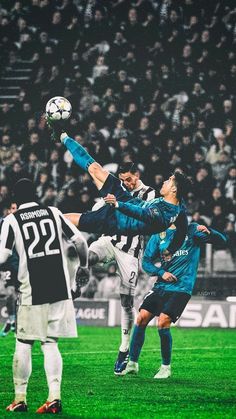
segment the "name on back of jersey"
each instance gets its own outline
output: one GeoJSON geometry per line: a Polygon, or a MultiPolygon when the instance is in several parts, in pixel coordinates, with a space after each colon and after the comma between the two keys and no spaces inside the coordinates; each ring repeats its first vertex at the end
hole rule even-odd
{"type": "Polygon", "coordinates": [[[49,216],[49,214],[47,210],[45,209],[41,209],[37,210],[26,212],[20,214],[21,219],[24,220],[32,219],[42,217],[49,216]]]}

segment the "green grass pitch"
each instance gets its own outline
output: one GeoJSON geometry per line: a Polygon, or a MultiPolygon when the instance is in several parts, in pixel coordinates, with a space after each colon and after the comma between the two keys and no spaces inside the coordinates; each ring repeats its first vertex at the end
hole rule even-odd
{"type": "MultiPolygon", "coordinates": [[[[172,378],[162,381],[154,380],[153,377],[160,363],[159,339],[155,328],[148,328],[145,342],[140,359],[140,372],[138,376],[117,377],[113,375],[113,367],[119,344],[120,328],[79,327],[79,338],[61,340],[60,345],[64,362],[63,382],[62,391],[63,413],[60,418],[122,419],[143,418],[191,418],[232,419],[236,417],[236,335],[234,330],[206,329],[172,329],[173,341],[172,378]]],[[[47,398],[47,389],[43,366],[43,359],[39,344],[35,344],[33,351],[33,371],[30,381],[28,392],[29,413],[5,413],[5,408],[13,399],[12,368],[12,356],[14,348],[14,337],[12,335],[0,339],[0,419],[9,417],[30,418],[38,417],[34,412],[47,398]]]]}

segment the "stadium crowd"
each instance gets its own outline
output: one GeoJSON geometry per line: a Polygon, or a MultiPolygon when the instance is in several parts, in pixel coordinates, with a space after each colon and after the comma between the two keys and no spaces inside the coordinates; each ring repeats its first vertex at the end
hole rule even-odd
{"type": "Polygon", "coordinates": [[[50,141],[50,133],[42,116],[46,103],[52,96],[61,95],[69,99],[73,107],[73,115],[69,122],[68,133],[87,148],[94,158],[115,173],[119,164],[132,160],[138,163],[143,181],[158,190],[164,178],[176,168],[181,167],[193,178],[194,185],[187,202],[189,219],[203,223],[228,233],[232,256],[236,256],[236,143],[235,103],[236,99],[236,9],[234,0],[217,1],[213,0],[100,0],[94,1],[72,0],[2,0],[0,8],[1,77],[6,76],[9,69],[15,69],[19,63],[27,63],[31,70],[29,82],[21,86],[17,100],[12,107],[10,103],[2,103],[0,114],[0,214],[5,215],[13,184],[23,176],[30,176],[36,184],[39,201],[46,205],[56,205],[62,212],[85,211],[91,208],[97,197],[97,192],[88,175],[84,173],[74,164],[70,155],[61,145],[50,141]]]}

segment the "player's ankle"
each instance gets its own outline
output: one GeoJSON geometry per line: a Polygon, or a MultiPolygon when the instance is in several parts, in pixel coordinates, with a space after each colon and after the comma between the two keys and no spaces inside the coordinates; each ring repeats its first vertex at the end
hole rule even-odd
{"type": "Polygon", "coordinates": [[[63,142],[64,142],[65,138],[69,137],[68,136],[66,132],[62,132],[60,136],[60,141],[63,142]]]}
{"type": "Polygon", "coordinates": [[[26,394],[24,393],[17,393],[16,392],[14,401],[17,403],[22,402],[26,403],[26,394]]]}

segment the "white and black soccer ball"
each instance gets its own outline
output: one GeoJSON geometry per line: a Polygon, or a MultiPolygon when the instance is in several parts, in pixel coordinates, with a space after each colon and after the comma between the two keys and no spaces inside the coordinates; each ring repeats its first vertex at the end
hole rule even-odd
{"type": "Polygon", "coordinates": [[[48,101],[46,105],[46,116],[52,120],[66,120],[70,118],[72,112],[72,108],[71,104],[68,99],[65,98],[60,96],[55,96],[48,101]]]}

